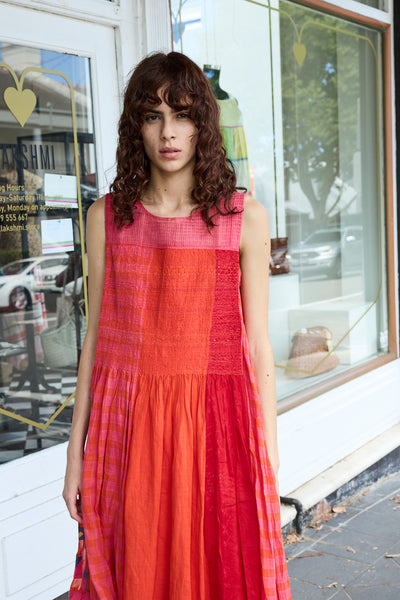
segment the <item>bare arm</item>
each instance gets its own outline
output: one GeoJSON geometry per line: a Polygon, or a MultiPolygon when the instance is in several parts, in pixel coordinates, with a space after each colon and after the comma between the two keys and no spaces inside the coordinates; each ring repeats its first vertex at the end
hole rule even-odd
{"type": "Polygon", "coordinates": [[[78,375],[70,439],[67,452],[67,465],[63,495],[69,511],[72,518],[81,522],[80,502],[83,456],[90,415],[90,380],[95,357],[96,344],[105,269],[105,235],[104,212],[105,201],[103,197],[92,205],[88,211],[86,240],[87,246],[89,285],[89,318],[87,332],[82,349],[78,375]]]}
{"type": "Polygon", "coordinates": [[[240,247],[240,260],[242,275],[241,292],[245,326],[249,342],[250,350],[255,370],[262,408],[267,447],[270,460],[276,476],[279,468],[279,460],[277,440],[277,421],[275,375],[273,355],[268,333],[269,264],[270,248],[270,242],[268,216],[263,206],[250,196],[246,196],[242,221],[242,229],[240,247]]]}

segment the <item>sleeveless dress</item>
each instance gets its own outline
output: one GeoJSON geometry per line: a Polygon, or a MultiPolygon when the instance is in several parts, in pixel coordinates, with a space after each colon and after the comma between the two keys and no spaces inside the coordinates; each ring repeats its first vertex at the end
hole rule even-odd
{"type": "Polygon", "coordinates": [[[137,201],[133,224],[120,230],[114,226],[110,194],[106,198],[106,267],[95,361],[91,382],[91,416],[85,453],[82,492],[83,526],[70,600],[291,600],[280,529],[280,508],[273,472],[267,455],[259,397],[241,312],[239,253],[243,195],[235,194],[232,201],[240,212],[215,218],[216,226],[209,233],[199,212],[187,217],[167,218],[154,216],[137,201]]]}

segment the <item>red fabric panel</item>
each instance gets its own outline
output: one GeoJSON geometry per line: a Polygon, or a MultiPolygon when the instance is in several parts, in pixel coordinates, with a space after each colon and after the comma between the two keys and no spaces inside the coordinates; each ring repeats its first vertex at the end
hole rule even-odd
{"type": "Polygon", "coordinates": [[[207,379],[206,396],[206,470],[205,493],[205,549],[208,579],[209,600],[263,600],[259,529],[256,503],[250,465],[248,444],[249,430],[247,407],[244,401],[246,394],[241,377],[209,375],[207,379]]]}
{"type": "Polygon", "coordinates": [[[241,324],[241,316],[239,307],[240,287],[239,252],[235,251],[216,249],[215,254],[215,295],[212,319],[211,333],[209,343],[209,356],[208,373],[225,374],[242,373],[241,324]]]}

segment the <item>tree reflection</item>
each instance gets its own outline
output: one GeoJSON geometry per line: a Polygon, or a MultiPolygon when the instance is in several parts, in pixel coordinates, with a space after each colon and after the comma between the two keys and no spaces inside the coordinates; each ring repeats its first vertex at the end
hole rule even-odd
{"type": "MultiPolygon", "coordinates": [[[[299,196],[304,195],[312,211],[313,229],[324,227],[334,224],[340,225],[340,214],[354,208],[357,193],[351,185],[355,167],[354,162],[358,149],[358,100],[360,93],[359,54],[359,39],[343,34],[332,28],[338,22],[330,17],[318,14],[286,2],[280,2],[281,9],[292,16],[299,29],[305,24],[301,40],[305,50],[305,59],[300,67],[293,50],[293,44],[297,45],[295,28],[287,15],[280,13],[282,95],[286,200],[299,201],[299,196]],[[341,143],[340,135],[345,134],[346,144],[341,143]],[[291,199],[297,188],[298,194],[291,199]]],[[[340,29],[354,32],[354,27],[340,22],[340,29]]]]}

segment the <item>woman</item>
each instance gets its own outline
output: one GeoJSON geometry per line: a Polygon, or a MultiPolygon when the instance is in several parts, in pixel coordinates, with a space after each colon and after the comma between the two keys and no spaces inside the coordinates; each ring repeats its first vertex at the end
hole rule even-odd
{"type": "Polygon", "coordinates": [[[267,216],[264,208],[251,197],[236,192],[234,171],[225,156],[218,124],[218,108],[210,86],[200,68],[180,53],[147,56],[135,69],[127,87],[119,129],[116,177],[108,194],[89,209],[87,233],[90,316],[80,364],[64,491],[63,495],[72,518],[83,524],[76,571],[69,598],[99,600],[245,600],[289,600],[290,593],[280,533],[279,504],[275,481],[279,465],[276,434],[276,406],[273,358],[267,332],[269,241],[267,216]]]}

